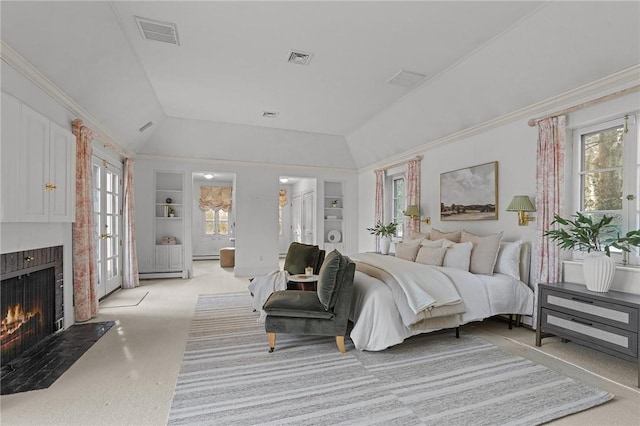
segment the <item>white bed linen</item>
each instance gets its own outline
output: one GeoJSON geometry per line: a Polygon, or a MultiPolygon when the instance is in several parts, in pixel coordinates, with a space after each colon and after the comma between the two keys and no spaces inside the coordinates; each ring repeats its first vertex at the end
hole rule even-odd
{"type": "Polygon", "coordinates": [[[356,271],[351,305],[350,320],[355,324],[349,335],[358,350],[379,351],[400,343],[412,335],[454,327],[500,314],[518,314],[533,315],[533,291],[522,282],[502,274],[496,274],[492,276],[476,275],[459,269],[447,267],[435,267],[452,279],[464,303],[465,313],[425,319],[409,327],[404,324],[391,289],[384,282],[361,271],[356,271]]]}

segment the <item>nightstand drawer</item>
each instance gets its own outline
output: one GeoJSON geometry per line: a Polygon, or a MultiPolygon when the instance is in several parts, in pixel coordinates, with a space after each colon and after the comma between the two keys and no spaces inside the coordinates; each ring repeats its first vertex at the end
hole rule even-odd
{"type": "Polygon", "coordinates": [[[583,318],[607,324],[627,330],[637,332],[638,330],[638,309],[633,307],[611,303],[589,297],[547,290],[545,289],[542,295],[542,307],[573,314],[583,318]]]}
{"type": "Polygon", "coordinates": [[[593,321],[584,317],[562,313],[543,308],[541,322],[544,329],[558,335],[579,340],[613,350],[634,357],[638,357],[638,348],[637,333],[593,321]]]}

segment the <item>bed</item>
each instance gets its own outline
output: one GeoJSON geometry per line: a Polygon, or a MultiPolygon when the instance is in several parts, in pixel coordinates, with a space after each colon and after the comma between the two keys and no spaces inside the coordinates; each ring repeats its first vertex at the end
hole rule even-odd
{"type": "Polygon", "coordinates": [[[353,327],[349,335],[358,350],[379,351],[400,343],[410,336],[458,326],[500,314],[533,315],[534,294],[528,283],[530,259],[530,244],[518,242],[501,242],[494,270],[489,274],[473,273],[450,263],[439,266],[418,262],[410,259],[371,253],[360,253],[349,256],[356,262],[356,269],[350,315],[353,327]],[[424,290],[428,296],[420,294],[424,290]]]}

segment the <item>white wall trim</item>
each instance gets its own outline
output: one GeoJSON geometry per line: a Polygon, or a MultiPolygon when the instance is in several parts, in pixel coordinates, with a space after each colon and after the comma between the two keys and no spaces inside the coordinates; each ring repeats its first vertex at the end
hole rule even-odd
{"type": "Polygon", "coordinates": [[[440,146],[459,141],[505,125],[517,120],[525,120],[524,125],[528,126],[528,120],[560,106],[579,101],[584,102],[584,98],[604,91],[616,89],[625,84],[637,84],[640,79],[640,63],[631,67],[590,83],[584,85],[556,96],[504,115],[424,144],[405,152],[367,166],[357,170],[361,173],[377,169],[386,165],[410,159],[417,155],[440,146]]]}
{"type": "Polygon", "coordinates": [[[14,69],[52,98],[62,106],[80,119],[97,134],[100,140],[108,146],[110,145],[118,154],[127,157],[132,155],[131,151],[122,147],[122,145],[103,127],[101,123],[90,114],[29,62],[14,50],[2,40],[0,40],[0,56],[3,61],[14,69]]]}

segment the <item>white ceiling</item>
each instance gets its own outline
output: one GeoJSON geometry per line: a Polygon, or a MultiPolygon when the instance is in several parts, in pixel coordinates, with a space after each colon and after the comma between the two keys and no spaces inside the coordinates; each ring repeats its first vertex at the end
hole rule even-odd
{"type": "MultiPolygon", "coordinates": [[[[625,2],[609,8],[614,2],[558,2],[412,1],[343,2],[333,1],[295,1],[273,2],[215,1],[19,2],[1,1],[1,33],[3,42],[19,53],[99,121],[124,146],[136,153],[146,142],[153,144],[153,134],[166,117],[274,128],[345,137],[345,140],[411,97],[438,86],[440,93],[449,93],[479,114],[458,117],[447,111],[448,121],[441,121],[440,134],[424,134],[431,138],[440,137],[568,90],[639,63],[638,28],[640,22],[638,2],[625,2]],[[482,84],[492,70],[482,69],[472,77],[476,86],[484,88],[475,96],[466,98],[452,77],[466,63],[483,56],[496,59],[492,65],[509,80],[505,87],[482,84]],[[177,24],[180,46],[142,39],[133,17],[138,16],[177,24]],[[427,77],[413,88],[387,84],[387,80],[401,69],[421,73],[427,77]],[[562,64],[563,79],[556,83],[546,78],[550,63],[562,54],[573,59],[562,64]],[[287,63],[290,48],[314,53],[308,67],[287,63]],[[588,14],[593,7],[593,20],[582,24],[570,21],[578,10],[588,14]],[[573,51],[581,52],[592,48],[593,57],[571,57],[573,51]],[[263,110],[280,112],[277,119],[262,118],[263,110]],[[142,134],[138,129],[151,120],[155,125],[142,134]],[[552,11],[557,19],[540,19],[552,11]],[[627,50],[618,45],[620,40],[628,40],[627,50]],[[615,9],[615,20],[610,16],[599,17],[615,9]]],[[[458,105],[443,105],[442,96],[434,98],[424,109],[454,111],[458,105]]],[[[348,145],[354,158],[367,149],[356,140],[348,145]]]]}

